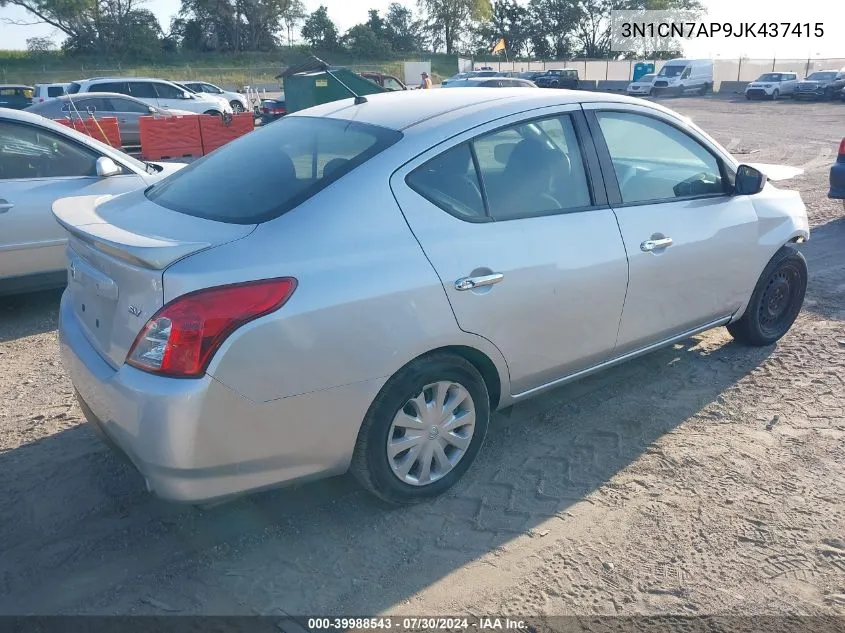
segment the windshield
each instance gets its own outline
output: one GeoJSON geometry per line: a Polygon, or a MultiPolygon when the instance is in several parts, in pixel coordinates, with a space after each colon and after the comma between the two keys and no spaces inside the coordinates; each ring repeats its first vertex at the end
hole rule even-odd
{"type": "Polygon", "coordinates": [[[685,65],[667,65],[662,68],[658,74],[658,76],[663,77],[676,77],[682,74],[686,67],[685,65]]]}
{"type": "Polygon", "coordinates": [[[835,78],[837,74],[836,72],[816,72],[809,75],[806,79],[813,80],[831,80],[835,78]]]}
{"type": "Polygon", "coordinates": [[[147,197],[159,205],[185,214],[217,221],[238,224],[260,223],[274,218],[297,206],[333,182],[401,139],[401,132],[377,126],[338,119],[293,116],[281,119],[227,144],[146,190],[147,197]]]}
{"type": "Polygon", "coordinates": [[[649,82],[653,80],[655,76],[655,74],[646,74],[642,76],[641,76],[638,81],[641,82],[649,82]]]}
{"type": "Polygon", "coordinates": [[[767,73],[760,76],[756,81],[761,82],[776,82],[781,81],[782,74],[778,73],[767,73]]]}

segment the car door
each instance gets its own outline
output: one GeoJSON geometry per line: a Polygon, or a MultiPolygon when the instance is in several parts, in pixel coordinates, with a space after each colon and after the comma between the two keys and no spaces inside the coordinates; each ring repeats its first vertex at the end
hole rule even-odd
{"type": "Polygon", "coordinates": [[[128,94],[140,100],[146,104],[159,107],[163,107],[152,81],[127,81],[128,94]]]}
{"type": "Polygon", "coordinates": [[[160,108],[167,109],[185,109],[186,100],[183,97],[185,91],[173,85],[161,82],[151,82],[151,86],[153,86],[157,96],[157,101],[160,108]]]}
{"type": "Polygon", "coordinates": [[[140,123],[139,121],[141,116],[150,116],[155,110],[151,111],[151,106],[127,98],[113,97],[103,98],[107,105],[109,116],[117,117],[120,130],[122,146],[140,145],[140,123]]]}
{"type": "Polygon", "coordinates": [[[0,119],[0,278],[8,278],[60,271],[65,268],[64,253],[66,234],[52,216],[51,206],[56,199],[77,195],[92,195],[122,192],[143,184],[141,178],[124,167],[126,174],[103,178],[96,177],[96,162],[101,154],[63,135],[32,124],[0,119]]]}
{"type": "Polygon", "coordinates": [[[733,175],[718,151],[684,122],[647,107],[604,104],[585,104],[608,188],[608,198],[616,214],[629,259],[629,282],[617,345],[620,354],[654,344],[730,317],[747,299],[759,273],[755,246],[758,238],[757,216],[749,196],[731,195],[733,175]]]}
{"type": "Polygon", "coordinates": [[[433,148],[394,173],[390,184],[410,227],[439,276],[460,328],[488,339],[499,348],[508,364],[512,393],[519,394],[574,374],[612,356],[627,283],[627,259],[614,214],[607,206],[592,145],[578,105],[557,108],[531,120],[524,114],[509,117],[462,134],[433,148]]]}

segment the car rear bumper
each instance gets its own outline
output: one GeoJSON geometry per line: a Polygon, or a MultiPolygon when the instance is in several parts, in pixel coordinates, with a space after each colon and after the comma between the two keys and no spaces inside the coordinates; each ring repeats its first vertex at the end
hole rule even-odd
{"type": "Polygon", "coordinates": [[[831,167],[829,180],[830,186],[828,197],[834,199],[840,199],[845,200],[845,162],[837,162],[831,167]]]}
{"type": "Polygon", "coordinates": [[[132,463],[145,478],[148,490],[167,500],[192,503],[213,501],[294,481],[342,473],[348,468],[360,424],[384,380],[370,381],[259,403],[246,399],[210,376],[194,379],[175,379],[152,375],[126,365],[115,371],[93,348],[82,331],[65,293],[60,306],[59,337],[63,363],[73,384],[85,416],[98,435],[132,463]]]}

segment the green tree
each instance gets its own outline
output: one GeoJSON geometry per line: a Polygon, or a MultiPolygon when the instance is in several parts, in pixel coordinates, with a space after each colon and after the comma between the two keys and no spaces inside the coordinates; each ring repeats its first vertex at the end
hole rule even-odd
{"type": "Polygon", "coordinates": [[[286,33],[288,46],[292,46],[292,33],[297,27],[308,15],[302,0],[291,0],[288,4],[287,8],[283,11],[281,16],[283,27],[286,33]]]}
{"type": "Polygon", "coordinates": [[[580,14],[575,0],[531,0],[529,7],[532,22],[538,31],[532,38],[536,55],[540,32],[548,44],[548,50],[555,59],[565,59],[572,56],[572,37],[580,14]]]}
{"type": "Polygon", "coordinates": [[[394,51],[399,52],[410,52],[423,50],[426,44],[423,26],[421,21],[415,19],[411,10],[399,3],[393,2],[388,7],[385,22],[388,38],[394,51]]]}
{"type": "Polygon", "coordinates": [[[337,48],[339,44],[338,39],[338,32],[336,27],[332,20],[328,17],[327,8],[323,5],[319,5],[321,6],[307,17],[302,29],[302,36],[313,48],[318,49],[329,50],[337,48]]]}
{"type": "Polygon", "coordinates": [[[505,39],[507,49],[509,53],[519,57],[528,47],[530,31],[528,21],[528,9],[514,0],[494,0],[490,20],[481,23],[476,31],[479,53],[483,52],[489,54],[491,45],[501,38],[505,39]]]}
{"type": "Polygon", "coordinates": [[[48,37],[34,37],[26,39],[26,45],[28,53],[35,56],[44,55],[53,51],[56,50],[56,46],[52,39],[48,37]]]}
{"type": "Polygon", "coordinates": [[[376,59],[388,57],[391,53],[390,44],[385,40],[380,38],[368,24],[359,24],[350,28],[344,35],[341,42],[344,48],[352,55],[357,58],[372,59],[376,59]]]}
{"type": "Polygon", "coordinates": [[[492,12],[489,0],[418,0],[418,5],[426,16],[426,25],[431,35],[431,41],[435,49],[444,47],[446,53],[450,55],[454,53],[462,32],[466,32],[469,24],[474,21],[488,20],[492,12]]]}

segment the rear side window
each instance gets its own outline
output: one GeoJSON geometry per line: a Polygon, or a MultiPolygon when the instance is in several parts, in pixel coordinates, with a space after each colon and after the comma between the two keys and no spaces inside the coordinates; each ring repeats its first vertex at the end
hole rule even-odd
{"type": "Polygon", "coordinates": [[[339,119],[294,116],[284,118],[231,142],[147,189],[146,197],[162,206],[189,215],[224,222],[239,224],[260,223],[274,218],[297,206],[327,186],[399,140],[402,133],[391,129],[339,119]]]}
{"type": "Polygon", "coordinates": [[[52,98],[60,96],[64,94],[65,92],[64,88],[60,86],[49,86],[47,90],[48,97],[52,98]]]}
{"type": "Polygon", "coordinates": [[[156,90],[151,82],[128,82],[129,92],[130,95],[141,99],[153,99],[157,98],[156,90]]]}
{"type": "MultiPolygon", "coordinates": [[[[183,96],[184,90],[172,85],[160,83],[153,84],[158,97],[166,99],[178,99],[183,96]]],[[[133,96],[137,96],[133,92],[133,96]]]]}
{"type": "Polygon", "coordinates": [[[124,94],[128,94],[127,82],[106,82],[102,83],[92,84],[89,91],[92,92],[108,92],[124,94]]]}

